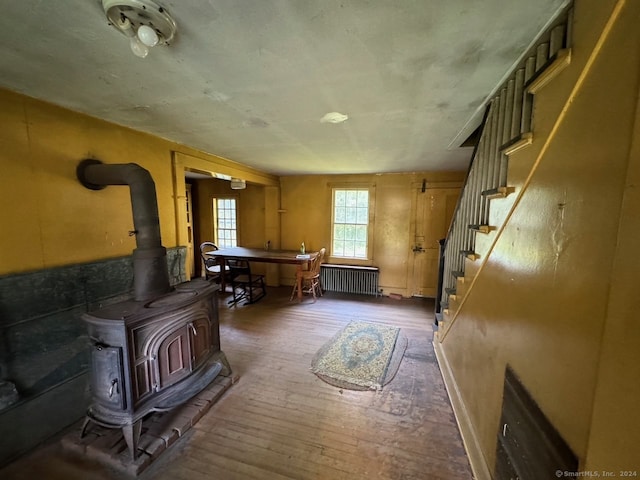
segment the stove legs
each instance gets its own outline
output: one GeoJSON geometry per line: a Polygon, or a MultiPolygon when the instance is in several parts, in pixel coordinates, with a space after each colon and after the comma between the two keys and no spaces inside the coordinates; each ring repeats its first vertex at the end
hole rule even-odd
{"type": "MultiPolygon", "coordinates": [[[[136,460],[137,456],[137,446],[141,434],[142,424],[142,418],[133,424],[121,426],[121,429],[123,436],[128,448],[132,460],[136,460]]],[[[81,440],[86,435],[88,426],[92,423],[108,428],[118,428],[117,426],[104,423],[88,416],[87,415],[82,427],[80,436],[81,440]]]]}
{"type": "Polygon", "coordinates": [[[142,421],[141,419],[131,425],[126,425],[122,427],[122,431],[132,459],[134,461],[137,457],[137,447],[138,441],[140,437],[142,425],[142,421]]]}

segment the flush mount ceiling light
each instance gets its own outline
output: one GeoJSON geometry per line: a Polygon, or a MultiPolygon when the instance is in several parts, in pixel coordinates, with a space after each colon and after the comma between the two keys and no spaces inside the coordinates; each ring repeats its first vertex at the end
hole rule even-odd
{"type": "Polygon", "coordinates": [[[322,123],[331,123],[335,124],[344,122],[345,121],[349,118],[348,115],[340,113],[341,112],[330,112],[326,114],[320,119],[321,124],[322,123]]]}
{"type": "Polygon", "coordinates": [[[231,182],[230,183],[231,189],[236,190],[245,189],[246,187],[246,181],[238,178],[231,178],[231,182]]]}
{"type": "Polygon", "coordinates": [[[159,45],[169,45],[176,32],[176,23],[166,10],[151,0],[102,0],[103,8],[110,25],[129,38],[131,50],[137,56],[143,58],[147,56],[150,48],[159,45]]]}

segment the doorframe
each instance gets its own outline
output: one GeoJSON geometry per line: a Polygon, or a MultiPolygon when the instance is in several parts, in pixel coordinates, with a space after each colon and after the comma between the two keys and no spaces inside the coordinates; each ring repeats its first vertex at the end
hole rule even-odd
{"type": "MultiPolygon", "coordinates": [[[[248,182],[265,186],[265,233],[272,241],[274,248],[279,248],[280,242],[280,186],[279,177],[259,171],[244,165],[213,155],[203,153],[199,156],[174,150],[172,151],[173,189],[176,237],[176,246],[186,246],[188,241],[188,229],[185,206],[186,198],[186,192],[185,169],[209,174],[213,177],[217,174],[240,178],[248,182]],[[277,238],[273,235],[277,234],[277,238]]],[[[193,276],[189,263],[185,261],[185,271],[186,279],[190,280],[193,276]]]]}

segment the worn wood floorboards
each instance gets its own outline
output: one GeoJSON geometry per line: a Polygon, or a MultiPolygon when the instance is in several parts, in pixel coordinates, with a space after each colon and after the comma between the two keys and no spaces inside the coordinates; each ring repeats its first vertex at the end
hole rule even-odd
{"type": "MultiPolygon", "coordinates": [[[[306,297],[302,304],[288,301],[290,289],[272,288],[258,304],[233,308],[220,303],[222,348],[239,380],[184,437],[172,446],[141,475],[142,480],[257,479],[261,480],[310,479],[326,480],[391,479],[398,480],[471,479],[472,475],[432,348],[433,301],[421,299],[394,299],[328,294],[314,303],[306,297]],[[309,371],[313,354],[353,318],[401,327],[408,338],[408,347],[396,377],[381,392],[340,390],[323,382],[309,371]]],[[[122,476],[101,466],[66,455],[53,441],[0,471],[0,479],[20,479],[111,480],[122,476]]]]}

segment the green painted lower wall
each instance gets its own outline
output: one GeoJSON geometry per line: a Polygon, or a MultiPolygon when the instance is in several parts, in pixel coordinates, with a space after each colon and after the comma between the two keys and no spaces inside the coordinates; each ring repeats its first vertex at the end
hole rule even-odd
{"type": "MultiPolygon", "coordinates": [[[[89,396],[86,375],[89,364],[89,351],[85,325],[80,318],[83,313],[130,297],[133,284],[133,268],[131,255],[102,261],[53,268],[0,277],[0,343],[2,347],[0,359],[2,378],[15,384],[20,396],[19,402],[0,412],[0,464],[29,449],[79,418],[84,414],[89,396]]],[[[185,247],[167,249],[167,259],[170,282],[175,284],[185,281],[185,247]]]]}
{"type": "Polygon", "coordinates": [[[88,388],[89,381],[87,374],[83,372],[50,389],[39,394],[26,401],[22,401],[0,412],[0,467],[36,446],[82,418],[89,402],[90,394],[88,388]]]}

